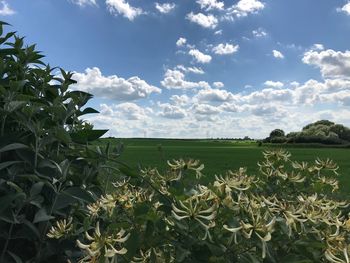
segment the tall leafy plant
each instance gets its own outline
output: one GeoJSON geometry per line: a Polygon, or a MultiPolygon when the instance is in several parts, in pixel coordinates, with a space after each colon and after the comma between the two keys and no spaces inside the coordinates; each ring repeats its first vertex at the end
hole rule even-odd
{"type": "Polygon", "coordinates": [[[81,120],[82,115],[98,112],[84,105],[93,97],[88,93],[68,89],[75,82],[72,78],[72,73],[45,64],[42,60],[44,56],[35,49],[35,45],[25,46],[23,38],[19,37],[13,32],[4,33],[3,28],[7,23],[0,22],[0,179],[0,262],[64,262],[67,254],[71,253],[74,243],[67,242],[58,242],[47,238],[46,234],[53,221],[62,218],[67,218],[73,214],[79,217],[79,208],[87,202],[92,202],[102,193],[98,177],[102,170],[102,166],[110,156],[111,150],[91,149],[87,147],[87,143],[102,136],[107,130],[95,130],[88,124],[81,120]]]}

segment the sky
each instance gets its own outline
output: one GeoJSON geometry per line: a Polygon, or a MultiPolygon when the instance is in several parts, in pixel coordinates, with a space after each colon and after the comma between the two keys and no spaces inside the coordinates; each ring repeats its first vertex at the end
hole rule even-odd
{"type": "Polygon", "coordinates": [[[327,119],[350,126],[350,1],[340,0],[157,0],[0,0],[0,19],[13,25],[7,30],[14,30],[25,37],[28,44],[36,43],[38,49],[46,56],[44,61],[52,66],[59,66],[68,71],[73,71],[77,84],[71,88],[85,91],[95,95],[89,105],[101,112],[84,118],[98,128],[109,129],[107,136],[125,137],[202,138],[227,138],[240,137],[265,138],[272,129],[280,128],[287,132],[298,131],[306,124],[322,119],[327,119]]]}

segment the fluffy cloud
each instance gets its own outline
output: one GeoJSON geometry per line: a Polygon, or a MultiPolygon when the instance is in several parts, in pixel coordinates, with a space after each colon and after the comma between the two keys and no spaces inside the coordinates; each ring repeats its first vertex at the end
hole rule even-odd
{"type": "Polygon", "coordinates": [[[206,15],[202,13],[195,14],[192,12],[188,14],[187,14],[186,18],[192,22],[197,24],[205,28],[209,28],[213,29],[217,27],[218,23],[218,19],[214,16],[210,14],[206,15]]]}
{"type": "Polygon", "coordinates": [[[186,82],[184,73],[180,71],[175,69],[175,70],[168,69],[165,74],[164,78],[161,82],[162,86],[163,86],[168,89],[182,89],[203,88],[208,88],[209,84],[206,82],[202,81],[198,82],[193,82],[187,81],[186,82]]]}
{"type": "Polygon", "coordinates": [[[192,49],[189,51],[189,55],[190,55],[195,59],[197,63],[201,63],[205,64],[206,63],[210,63],[210,62],[212,59],[213,58],[209,55],[203,53],[196,49],[192,49]]]}
{"type": "Polygon", "coordinates": [[[147,83],[147,82],[135,76],[128,79],[121,78],[115,75],[107,76],[103,76],[99,68],[95,67],[93,68],[87,68],[84,73],[75,73],[73,77],[77,82],[76,88],[83,91],[89,92],[98,97],[103,98],[117,100],[122,101],[135,100],[148,97],[151,93],[161,93],[160,89],[147,83]]]}
{"type": "Polygon", "coordinates": [[[186,38],[181,37],[177,40],[176,45],[179,47],[184,46],[186,44],[187,40],[186,38]]]}
{"type": "Polygon", "coordinates": [[[343,6],[343,7],[338,9],[338,11],[340,11],[346,13],[348,15],[350,15],[350,2],[348,2],[348,3],[343,6]]]}
{"type": "Polygon", "coordinates": [[[181,70],[186,73],[202,74],[204,74],[205,73],[202,68],[198,67],[186,67],[182,65],[178,65],[174,68],[181,70]]]}
{"type": "Polygon", "coordinates": [[[85,6],[97,6],[96,0],[68,0],[71,2],[82,7],[85,6]]]}
{"type": "Polygon", "coordinates": [[[311,50],[324,50],[324,46],[321,44],[314,44],[313,46],[312,44],[311,50]]]}
{"type": "Polygon", "coordinates": [[[277,50],[273,50],[272,53],[275,58],[279,59],[283,59],[284,57],[284,56],[281,52],[277,50]]]}
{"type": "Polygon", "coordinates": [[[135,19],[138,16],[142,14],[143,14],[143,10],[141,8],[137,8],[132,6],[127,2],[124,0],[106,0],[106,4],[109,11],[113,14],[119,14],[125,17],[131,21],[135,19]]]}
{"type": "Polygon", "coordinates": [[[157,2],[155,4],[155,8],[161,13],[166,14],[172,11],[176,6],[174,3],[165,3],[161,4],[157,2]]]}
{"type": "Polygon", "coordinates": [[[190,102],[190,98],[186,95],[185,94],[181,95],[172,95],[170,98],[171,101],[176,105],[183,106],[189,103],[190,102]]]}
{"type": "Polygon", "coordinates": [[[100,105],[100,114],[104,116],[108,116],[112,118],[116,118],[128,120],[143,120],[149,118],[148,114],[152,113],[152,110],[149,108],[144,108],[134,103],[128,102],[124,102],[126,103],[121,103],[116,105],[114,104],[111,105],[103,104],[100,105]]]}
{"type": "Polygon", "coordinates": [[[159,103],[158,105],[161,110],[162,108],[162,110],[159,114],[159,116],[161,116],[165,118],[174,119],[181,119],[186,117],[186,111],[178,106],[169,104],[170,103],[159,103]]]}
{"type": "Polygon", "coordinates": [[[208,104],[195,104],[194,103],[193,108],[194,113],[201,115],[215,115],[220,113],[222,111],[219,108],[208,104]]]}
{"type": "Polygon", "coordinates": [[[223,88],[224,87],[224,83],[220,82],[214,82],[213,85],[214,87],[219,88],[223,88]]]}
{"type": "Polygon", "coordinates": [[[253,36],[258,38],[262,37],[266,37],[267,36],[267,32],[263,29],[262,28],[258,28],[258,29],[252,31],[252,34],[255,35],[253,36]]]}
{"type": "Polygon", "coordinates": [[[6,1],[1,1],[0,4],[0,15],[4,16],[8,16],[12,15],[16,13],[9,5],[6,1]]]}
{"type": "Polygon", "coordinates": [[[213,48],[212,50],[215,54],[224,55],[232,54],[237,52],[239,48],[239,45],[234,45],[226,43],[226,44],[221,43],[213,48]]]}
{"type": "Polygon", "coordinates": [[[275,81],[267,80],[269,81],[265,81],[264,84],[265,86],[275,88],[281,88],[285,85],[281,82],[279,81],[275,81]]]}
{"type": "Polygon", "coordinates": [[[265,5],[261,1],[255,0],[239,0],[238,3],[229,8],[228,7],[226,18],[229,19],[234,19],[234,17],[244,17],[250,14],[255,13],[256,13],[261,10],[264,9],[265,5]]]}
{"type": "Polygon", "coordinates": [[[221,102],[230,101],[234,99],[234,95],[226,90],[222,89],[217,89],[208,88],[200,90],[194,98],[198,101],[201,102],[212,102],[210,103],[221,102]]]}
{"type": "Polygon", "coordinates": [[[197,0],[196,2],[200,5],[201,9],[206,9],[208,11],[214,9],[223,10],[224,6],[224,2],[222,2],[215,0],[197,0]]]}
{"type": "Polygon", "coordinates": [[[342,51],[336,51],[329,49],[325,50],[318,52],[319,51],[312,50],[305,52],[302,61],[306,64],[313,65],[320,68],[323,77],[328,78],[350,78],[350,51],[340,52],[342,51]]]}

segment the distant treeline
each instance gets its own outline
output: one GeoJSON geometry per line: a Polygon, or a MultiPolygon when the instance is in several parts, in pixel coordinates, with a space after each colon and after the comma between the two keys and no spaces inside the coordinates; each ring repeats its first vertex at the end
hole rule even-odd
{"type": "Polygon", "coordinates": [[[350,129],[342,124],[337,124],[328,120],[321,120],[316,122],[309,124],[302,128],[301,132],[291,132],[287,134],[281,129],[277,129],[273,130],[267,138],[263,140],[263,142],[274,143],[313,143],[331,145],[346,145],[350,144],[350,129]]]}

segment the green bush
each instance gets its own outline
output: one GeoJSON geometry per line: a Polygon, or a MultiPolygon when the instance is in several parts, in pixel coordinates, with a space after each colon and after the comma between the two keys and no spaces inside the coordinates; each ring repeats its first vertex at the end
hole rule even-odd
{"type": "Polygon", "coordinates": [[[330,160],[317,160],[313,163],[295,162],[290,159],[290,154],[282,150],[264,151],[264,160],[259,163],[260,173],[255,176],[249,175],[245,168],[210,177],[202,176],[204,166],[197,161],[187,161],[181,160],[169,162],[169,169],[162,172],[154,168],[144,169],[138,172],[122,169],[125,175],[116,180],[112,191],[86,207],[84,223],[88,226],[84,237],[81,232],[82,223],[76,220],[59,222],[50,230],[49,237],[60,239],[76,239],[77,245],[85,254],[81,262],[167,262],[316,262],[347,262],[349,250],[350,226],[348,203],[331,197],[338,190],[337,172],[338,166],[330,160]]]}
{"type": "Polygon", "coordinates": [[[0,110],[1,114],[0,125],[0,262],[65,262],[65,258],[75,250],[75,243],[68,240],[60,242],[47,238],[46,234],[54,221],[74,215],[82,217],[80,209],[87,203],[92,202],[103,193],[98,178],[108,157],[109,152],[95,151],[86,147],[86,143],[99,137],[107,131],[101,130],[93,130],[92,126],[79,119],[85,114],[98,112],[91,108],[82,109],[92,95],[84,92],[68,90],[69,86],[76,82],[71,78],[72,74],[61,69],[52,68],[41,61],[43,57],[39,52],[35,51],[35,46],[25,46],[23,40],[11,32],[4,34],[3,29],[5,23],[0,22],[0,110]],[[58,71],[61,76],[57,78],[58,71]]]}

